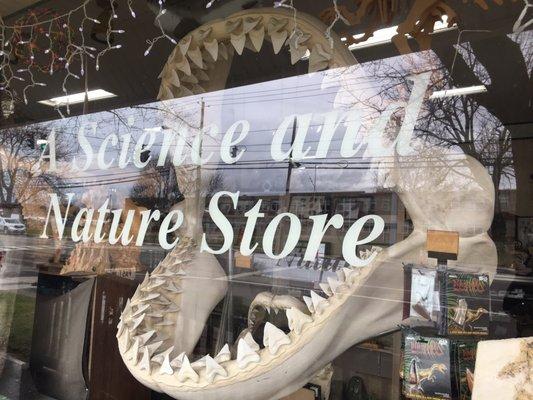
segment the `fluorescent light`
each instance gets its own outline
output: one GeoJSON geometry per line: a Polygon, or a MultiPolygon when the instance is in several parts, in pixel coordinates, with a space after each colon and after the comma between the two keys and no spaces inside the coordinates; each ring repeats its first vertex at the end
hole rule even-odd
{"type": "Polygon", "coordinates": [[[82,92],[59,97],[52,98],[47,100],[42,100],[38,102],[50,106],[63,106],[69,104],[75,104],[84,102],[86,94],[87,94],[88,101],[93,101],[113,97],[117,96],[116,95],[105,90],[101,89],[97,89],[93,90],[90,90],[86,92],[82,92]]]}
{"type": "MultiPolygon", "coordinates": [[[[393,36],[397,35],[397,30],[398,26],[396,25],[391,27],[380,29],[375,31],[372,36],[365,41],[355,44],[348,46],[349,50],[359,49],[372,46],[390,42],[393,36]]],[[[438,21],[435,23],[433,33],[445,31],[455,29],[457,26],[448,27],[447,22],[448,18],[446,14],[442,16],[442,21],[438,21]]],[[[363,37],[364,33],[353,35],[353,39],[359,39],[363,37]]],[[[407,37],[412,38],[408,34],[407,37]]]]}
{"type": "Polygon", "coordinates": [[[433,92],[429,98],[430,100],[435,99],[447,97],[459,96],[463,96],[468,95],[487,92],[487,88],[483,85],[479,85],[473,86],[458,88],[454,88],[440,91],[433,92]]]}

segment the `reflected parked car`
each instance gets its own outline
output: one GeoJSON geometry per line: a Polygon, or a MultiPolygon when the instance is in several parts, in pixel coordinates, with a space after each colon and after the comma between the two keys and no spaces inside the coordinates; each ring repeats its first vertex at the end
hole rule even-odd
{"type": "Polygon", "coordinates": [[[21,234],[26,234],[26,227],[23,222],[16,218],[12,218],[0,217],[0,232],[4,233],[21,234]]]}

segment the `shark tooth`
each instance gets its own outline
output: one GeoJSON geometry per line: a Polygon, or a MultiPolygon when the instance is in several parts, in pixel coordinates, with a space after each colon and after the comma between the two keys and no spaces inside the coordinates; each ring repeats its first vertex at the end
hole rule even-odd
{"type": "Polygon", "coordinates": [[[258,52],[261,50],[265,35],[265,31],[263,26],[260,26],[255,29],[249,31],[248,35],[251,43],[255,51],[258,52]]]}
{"type": "Polygon", "coordinates": [[[230,20],[226,21],[226,29],[227,33],[233,33],[242,29],[243,22],[242,19],[238,18],[239,19],[230,20]]]}
{"type": "MultiPolygon", "coordinates": [[[[164,358],[166,357],[170,357],[170,355],[174,349],[174,346],[170,346],[169,348],[164,351],[159,353],[152,356],[151,360],[156,363],[161,364],[164,362],[164,358]]],[[[170,359],[169,361],[169,366],[170,364],[170,359]]]]}
{"type": "Polygon", "coordinates": [[[301,45],[297,48],[295,48],[289,47],[289,48],[291,59],[291,64],[294,65],[306,55],[308,51],[307,47],[301,45]]]}
{"type": "Polygon", "coordinates": [[[195,75],[192,75],[192,74],[188,76],[187,75],[182,77],[182,81],[188,83],[197,83],[198,81],[198,80],[195,75]]]}
{"type": "Polygon", "coordinates": [[[191,74],[191,70],[190,65],[186,57],[182,56],[181,59],[181,60],[173,62],[173,63],[177,69],[183,72],[184,74],[189,75],[191,74]]]}
{"type": "Polygon", "coordinates": [[[117,326],[117,331],[116,338],[118,338],[122,335],[123,331],[124,333],[125,325],[121,318],[117,326]]]}
{"type": "Polygon", "coordinates": [[[135,317],[141,314],[151,306],[148,304],[141,304],[135,312],[130,315],[133,317],[135,317]]]}
{"type": "Polygon", "coordinates": [[[131,347],[124,355],[128,361],[129,360],[133,362],[133,366],[137,364],[137,359],[139,351],[140,343],[139,339],[134,339],[132,347],[131,347]]]}
{"type": "Polygon", "coordinates": [[[237,354],[237,363],[240,369],[244,369],[251,363],[255,363],[260,361],[260,356],[253,350],[250,347],[244,339],[240,339],[238,343],[237,354]]]}
{"type": "Polygon", "coordinates": [[[180,370],[179,371],[177,375],[177,379],[179,382],[183,382],[187,380],[191,380],[194,382],[198,382],[199,378],[198,374],[197,374],[191,366],[189,361],[186,355],[184,355],[180,370]]]}
{"type": "Polygon", "coordinates": [[[155,276],[160,277],[174,277],[174,274],[172,272],[168,271],[165,270],[164,272],[161,272],[155,273],[151,276],[153,277],[155,276]]]}
{"type": "Polygon", "coordinates": [[[145,348],[147,348],[149,351],[151,357],[155,352],[163,343],[163,341],[159,341],[154,343],[146,345],[145,348]]]}
{"type": "Polygon", "coordinates": [[[191,363],[191,367],[196,370],[200,369],[206,366],[205,365],[206,356],[204,356],[199,359],[191,363]]]}
{"type": "Polygon", "coordinates": [[[179,94],[178,92],[178,97],[184,97],[191,96],[194,94],[192,90],[189,87],[183,86],[180,89],[179,94]]]}
{"type": "Polygon", "coordinates": [[[254,351],[259,351],[260,347],[257,343],[253,338],[252,334],[249,332],[247,332],[243,339],[244,339],[248,346],[254,351]]]}
{"type": "Polygon", "coordinates": [[[308,67],[309,73],[319,71],[325,69],[329,66],[329,62],[332,56],[329,52],[324,49],[320,43],[316,43],[310,53],[309,60],[309,69],[308,67]]]}
{"type": "Polygon", "coordinates": [[[212,32],[212,27],[206,27],[208,28],[204,28],[200,29],[196,32],[200,40],[203,40],[209,36],[212,32]]]}
{"type": "Polygon", "coordinates": [[[242,55],[244,48],[246,40],[246,34],[242,33],[237,35],[231,34],[230,37],[230,41],[237,53],[237,54],[242,55]]]}
{"type": "Polygon", "coordinates": [[[151,330],[143,334],[136,336],[136,338],[139,338],[141,344],[146,344],[151,338],[155,333],[155,330],[151,330]]]}
{"type": "Polygon", "coordinates": [[[194,48],[196,49],[191,49],[187,52],[187,56],[192,60],[194,64],[198,66],[199,68],[203,68],[203,61],[201,51],[199,47],[194,48]]]}
{"type": "Polygon", "coordinates": [[[152,300],[159,297],[160,295],[160,293],[156,292],[153,292],[149,293],[139,301],[144,302],[152,300]]]}
{"type": "Polygon", "coordinates": [[[150,372],[150,366],[151,368],[150,361],[150,356],[149,351],[147,347],[144,347],[142,351],[143,356],[142,354],[141,360],[139,364],[139,369],[141,370],[145,370],[149,372],[150,372]]]}
{"type": "Polygon", "coordinates": [[[199,81],[209,81],[210,79],[208,75],[202,70],[197,70],[195,73],[195,75],[199,81]]]}
{"type": "Polygon", "coordinates": [[[345,281],[349,284],[353,284],[356,278],[359,274],[359,271],[350,268],[344,267],[342,269],[346,278],[345,281]]]}
{"type": "Polygon", "coordinates": [[[214,61],[217,61],[218,55],[219,47],[217,39],[213,39],[209,41],[204,41],[204,46],[208,53],[210,54],[214,61]]]}
{"type": "Polygon", "coordinates": [[[228,60],[229,53],[228,52],[227,48],[225,44],[221,42],[220,44],[219,42],[219,52],[222,57],[224,60],[228,60]]]}
{"type": "Polygon", "coordinates": [[[162,79],[164,77],[168,76],[169,72],[169,68],[168,64],[165,64],[165,65],[161,71],[158,76],[158,79],[162,79]]]}
{"type": "Polygon", "coordinates": [[[163,357],[163,362],[162,360],[161,366],[158,371],[159,374],[164,375],[173,375],[174,372],[170,363],[169,354],[170,353],[166,353],[163,357]]]}
{"type": "Polygon", "coordinates": [[[205,89],[203,89],[203,87],[197,84],[193,84],[191,87],[191,91],[192,90],[194,94],[198,94],[205,93],[205,89]]]}
{"type": "Polygon", "coordinates": [[[327,296],[332,296],[333,294],[332,290],[331,289],[329,284],[327,283],[319,283],[319,286],[324,292],[327,296]]]}
{"type": "Polygon", "coordinates": [[[147,314],[143,314],[138,317],[133,319],[133,325],[131,329],[133,331],[138,328],[143,321],[146,315],[147,314]]]}
{"type": "Polygon", "coordinates": [[[161,313],[151,312],[153,313],[149,313],[148,312],[147,317],[156,318],[163,318],[164,315],[161,313]]]}
{"type": "MultiPolygon", "coordinates": [[[[160,279],[156,277],[153,282],[149,283],[146,288],[142,289],[145,291],[151,291],[155,289],[160,286],[162,286],[165,282],[165,280],[164,279],[160,279]]],[[[178,80],[178,84],[174,86],[178,87],[180,86],[179,79],[175,71],[173,71],[173,72],[178,80]]]]}
{"type": "Polygon", "coordinates": [[[150,276],[149,272],[146,272],[145,276],[143,280],[139,286],[142,288],[147,286],[148,282],[149,282],[150,276]]]}
{"type": "Polygon", "coordinates": [[[280,19],[276,18],[272,18],[271,17],[267,25],[267,29],[269,33],[269,34],[273,32],[278,31],[285,28],[288,24],[288,20],[284,18],[280,19]]]}
{"type": "Polygon", "coordinates": [[[206,377],[209,383],[213,382],[216,376],[228,377],[227,376],[227,371],[221,366],[217,363],[218,362],[208,355],[206,355],[205,358],[206,377]]]}
{"type": "Polygon", "coordinates": [[[273,46],[274,54],[278,54],[281,49],[287,38],[288,34],[286,30],[279,30],[281,31],[277,31],[270,33],[271,40],[273,46]]]}
{"type": "Polygon", "coordinates": [[[165,290],[174,293],[181,293],[184,291],[180,288],[182,287],[176,287],[173,282],[169,282],[169,284],[163,288],[165,290]]]}
{"type": "Polygon", "coordinates": [[[183,352],[181,353],[171,361],[171,366],[176,368],[180,368],[183,362],[183,360],[186,356],[185,352],[183,352]]]}
{"type": "Polygon", "coordinates": [[[171,304],[171,301],[166,298],[162,296],[159,297],[159,298],[153,301],[152,300],[152,304],[162,305],[163,306],[167,306],[171,304]]]}
{"type": "Polygon", "coordinates": [[[192,40],[192,36],[191,35],[187,35],[178,42],[178,46],[180,50],[180,52],[184,55],[186,54],[188,50],[192,40]]]}
{"type": "Polygon", "coordinates": [[[219,352],[214,358],[215,361],[220,362],[218,363],[225,362],[231,360],[231,352],[230,352],[228,344],[225,344],[219,352]]]}
{"type": "Polygon", "coordinates": [[[166,100],[174,98],[172,91],[166,84],[162,83],[159,90],[157,97],[158,100],[166,100]]]}
{"type": "Polygon", "coordinates": [[[122,353],[124,354],[129,348],[131,343],[130,342],[130,334],[128,330],[124,330],[124,332],[120,337],[118,340],[119,347],[122,353]]]}
{"type": "Polygon", "coordinates": [[[346,287],[346,284],[344,282],[340,282],[337,280],[331,277],[328,277],[327,280],[329,284],[329,285],[334,293],[340,293],[341,290],[346,287]]]}
{"type": "Polygon", "coordinates": [[[245,17],[243,23],[243,27],[244,33],[247,33],[256,28],[261,21],[262,17],[245,17]]]}
{"type": "Polygon", "coordinates": [[[297,334],[301,333],[305,325],[312,322],[313,318],[296,308],[291,308],[286,310],[287,319],[289,328],[297,334]]]}
{"type": "Polygon", "coordinates": [[[131,302],[129,298],[128,299],[125,305],[120,318],[121,320],[130,316],[131,316],[131,302]]]}
{"type": "Polygon", "coordinates": [[[328,300],[327,300],[319,295],[315,292],[311,290],[311,301],[312,299],[314,309],[317,314],[321,314],[328,305],[328,300]]]}
{"type": "Polygon", "coordinates": [[[278,351],[281,346],[290,344],[291,342],[290,338],[280,329],[275,326],[269,322],[266,322],[264,329],[264,335],[263,342],[266,348],[267,346],[270,353],[273,355],[277,354],[278,351]]]}
{"type": "Polygon", "coordinates": [[[303,296],[303,299],[307,306],[310,312],[313,313],[315,310],[312,299],[311,298],[307,296],[303,296]]]}

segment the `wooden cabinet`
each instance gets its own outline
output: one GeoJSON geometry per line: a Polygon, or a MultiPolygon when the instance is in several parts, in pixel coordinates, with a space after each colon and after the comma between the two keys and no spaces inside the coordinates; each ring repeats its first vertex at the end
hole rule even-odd
{"type": "Polygon", "coordinates": [[[128,298],[132,296],[138,283],[134,281],[110,275],[103,275],[96,278],[93,294],[91,312],[91,331],[89,349],[88,369],[89,381],[89,400],[104,400],[108,399],[121,400],[137,400],[150,399],[151,391],[136,380],[127,369],[123,362],[119,352],[116,336],[116,328],[122,310],[128,298]]]}

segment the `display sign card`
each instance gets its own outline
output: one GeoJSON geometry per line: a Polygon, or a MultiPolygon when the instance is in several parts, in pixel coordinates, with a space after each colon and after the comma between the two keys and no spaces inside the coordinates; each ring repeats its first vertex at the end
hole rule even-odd
{"type": "Polygon", "coordinates": [[[459,233],[454,231],[428,230],[427,233],[427,239],[426,248],[429,257],[433,258],[449,260],[456,260],[459,250],[459,233]]]}
{"type": "Polygon", "coordinates": [[[406,397],[410,399],[433,400],[452,399],[451,386],[450,359],[450,343],[448,339],[431,337],[424,337],[414,334],[406,334],[404,338],[403,378],[403,392],[406,397]]]}

